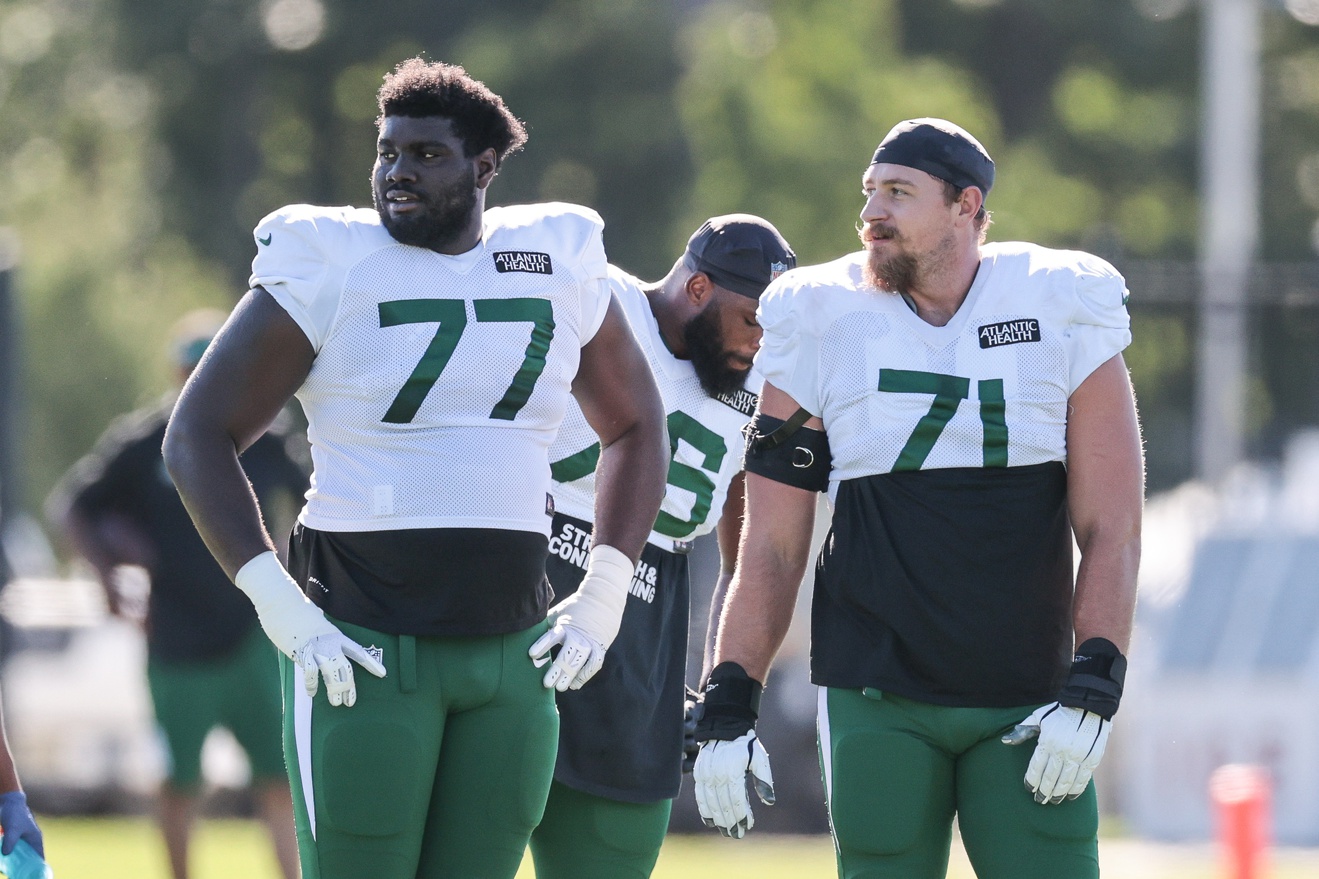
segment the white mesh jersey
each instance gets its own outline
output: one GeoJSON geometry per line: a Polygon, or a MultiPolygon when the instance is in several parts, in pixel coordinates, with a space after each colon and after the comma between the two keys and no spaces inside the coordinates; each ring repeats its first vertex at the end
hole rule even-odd
{"type": "Polygon", "coordinates": [[[1124,280],[1111,265],[1092,255],[1011,242],[983,245],[978,273],[964,303],[947,326],[937,327],[922,321],[899,295],[862,286],[863,251],[820,266],[795,269],[778,278],[760,302],[759,319],[765,334],[755,363],[768,382],[790,394],[803,408],[823,419],[832,455],[831,496],[840,481],[897,471],[964,467],[1019,466],[1066,460],[1065,435],[1068,397],[1094,369],[1124,349],[1131,341],[1124,280]]]}
{"type": "Polygon", "coordinates": [[[458,527],[548,532],[550,480],[547,451],[562,418],[583,347],[602,324],[610,297],[599,215],[589,209],[558,203],[494,208],[486,211],[481,242],[456,257],[398,243],[386,232],[374,210],[293,205],[267,216],[254,231],[258,246],[250,284],[266,289],[302,328],[317,353],[309,375],[297,394],[308,417],[314,472],[300,522],[318,530],[343,532],[458,527]]]}
{"type": "MultiPolygon", "coordinates": [[[[665,550],[709,532],[718,523],[732,478],[742,469],[743,438],[740,432],[753,415],[763,381],[753,369],[743,390],[722,398],[712,398],[703,390],[690,361],[677,359],[666,346],[640,280],[610,265],[609,282],[652,369],[665,408],[672,456],[663,503],[649,542],[665,550]]],[[[575,401],[570,401],[560,432],[549,452],[555,483],[555,506],[559,512],[587,521],[594,522],[595,467],[600,451],[599,441],[575,401]]]]}

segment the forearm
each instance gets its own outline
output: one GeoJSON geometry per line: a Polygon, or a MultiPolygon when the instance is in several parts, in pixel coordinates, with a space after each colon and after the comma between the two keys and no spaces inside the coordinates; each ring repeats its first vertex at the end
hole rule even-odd
{"type": "Polygon", "coordinates": [[[7,736],[2,726],[0,726],[0,794],[23,789],[8,745],[7,736]]]}
{"type": "Polygon", "coordinates": [[[713,663],[737,662],[750,677],[764,684],[772,661],[788,632],[808,558],[818,495],[757,476],[748,476],[745,538],[739,551],[737,566],[720,613],[713,663]]]}
{"type": "Polygon", "coordinates": [[[733,576],[732,572],[721,570],[716,582],[712,595],[702,653],[702,668],[699,680],[699,686],[703,686],[714,666],[714,661],[719,622],[722,610],[727,600],[728,592],[733,576]]]}
{"type": "Polygon", "coordinates": [[[1138,528],[1128,528],[1114,534],[1098,534],[1090,536],[1083,547],[1077,578],[1073,606],[1075,641],[1078,645],[1091,638],[1106,638],[1125,654],[1129,649],[1137,592],[1137,581],[1141,544],[1138,528]]]}
{"type": "Polygon", "coordinates": [[[667,438],[662,419],[650,418],[639,422],[602,449],[596,473],[596,487],[594,543],[615,547],[634,561],[638,559],[655,522],[663,496],[668,460],[667,438]]]}
{"type": "Polygon", "coordinates": [[[787,634],[795,606],[800,577],[790,585],[786,577],[773,582],[751,583],[749,575],[740,573],[731,583],[720,619],[714,653],[713,666],[726,662],[734,662],[740,665],[752,679],[765,684],[772,663],[787,634]]]}
{"type": "Polygon", "coordinates": [[[164,449],[166,465],[183,502],[208,548],[231,579],[244,564],[263,552],[274,549],[274,545],[263,524],[254,492],[240,464],[235,442],[224,431],[195,423],[190,407],[182,400],[166,434],[164,449]]]}
{"type": "Polygon", "coordinates": [[[1118,354],[1095,370],[1071,396],[1067,433],[1069,514],[1081,554],[1073,605],[1073,621],[1077,645],[1091,638],[1105,638],[1125,653],[1129,645],[1136,599],[1144,492],[1144,461],[1133,393],[1122,357],[1118,354]]]}

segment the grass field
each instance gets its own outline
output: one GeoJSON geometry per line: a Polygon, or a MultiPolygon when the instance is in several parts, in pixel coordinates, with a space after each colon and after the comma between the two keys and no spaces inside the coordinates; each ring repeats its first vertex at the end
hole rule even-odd
{"type": "MultiPolygon", "coordinates": [[[[665,846],[652,879],[827,879],[835,874],[832,848],[828,837],[753,836],[739,842],[712,836],[672,836],[665,846]]],[[[56,879],[169,879],[164,853],[153,824],[146,818],[44,818],[39,819],[56,879]]],[[[207,820],[200,827],[193,856],[193,879],[280,879],[260,824],[239,820],[207,820]]],[[[1225,879],[1213,846],[1170,846],[1114,838],[1101,841],[1101,862],[1105,876],[1114,879],[1225,879]]],[[[1319,850],[1280,850],[1274,853],[1267,879],[1313,879],[1319,875],[1319,850]]],[[[960,850],[956,849],[948,879],[975,879],[960,850]]],[[[518,875],[518,879],[534,879],[528,861],[518,875]]]]}

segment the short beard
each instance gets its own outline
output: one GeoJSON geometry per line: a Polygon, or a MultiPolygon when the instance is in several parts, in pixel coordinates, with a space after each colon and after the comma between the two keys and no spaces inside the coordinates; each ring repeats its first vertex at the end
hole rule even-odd
{"type": "Polygon", "coordinates": [[[866,265],[863,268],[863,279],[866,284],[882,291],[905,293],[913,287],[918,277],[919,267],[917,259],[909,254],[898,254],[882,260],[875,251],[870,251],[866,265]]]}
{"type": "Polygon", "coordinates": [[[683,338],[688,356],[703,390],[712,398],[732,393],[743,388],[749,369],[739,369],[729,365],[729,353],[724,346],[719,320],[721,307],[717,302],[711,301],[709,305],[686,324],[683,329],[683,338]]]}
{"type": "MultiPolygon", "coordinates": [[[[956,242],[951,232],[932,251],[918,255],[902,251],[886,258],[880,257],[876,251],[868,250],[866,263],[863,268],[863,282],[881,291],[908,294],[928,278],[931,267],[937,268],[944,259],[955,251],[956,242]]],[[[900,241],[900,236],[895,235],[891,240],[900,241]]]]}
{"type": "Polygon", "coordinates": [[[384,228],[398,243],[440,251],[458,239],[468,226],[477,203],[476,175],[473,168],[468,173],[447,189],[421,199],[423,210],[398,218],[390,214],[383,199],[383,193],[373,188],[374,203],[384,228]]]}

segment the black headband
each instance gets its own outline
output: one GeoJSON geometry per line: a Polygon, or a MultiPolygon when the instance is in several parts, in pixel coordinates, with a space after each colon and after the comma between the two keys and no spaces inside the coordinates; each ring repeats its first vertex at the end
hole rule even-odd
{"type": "Polygon", "coordinates": [[[959,189],[975,186],[987,196],[994,182],[995,168],[993,161],[975,138],[955,124],[940,119],[925,118],[904,121],[895,126],[877,148],[871,164],[886,163],[914,168],[946,181],[959,189]]]}

